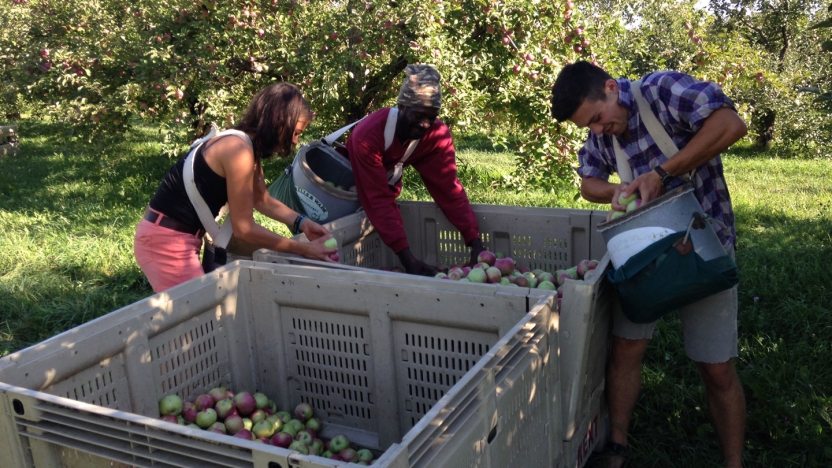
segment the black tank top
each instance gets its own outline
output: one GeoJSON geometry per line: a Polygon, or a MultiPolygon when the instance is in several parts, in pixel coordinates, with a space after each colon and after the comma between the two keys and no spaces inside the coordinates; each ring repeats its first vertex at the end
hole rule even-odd
{"type": "MultiPolygon", "coordinates": [[[[187,194],[183,179],[183,172],[186,154],[168,171],[150,202],[150,207],[164,214],[169,217],[195,228],[204,228],[187,194]]],[[[194,160],[194,177],[197,188],[215,218],[219,211],[228,201],[226,179],[215,173],[210,167],[205,160],[203,152],[205,144],[198,150],[194,160]]]]}

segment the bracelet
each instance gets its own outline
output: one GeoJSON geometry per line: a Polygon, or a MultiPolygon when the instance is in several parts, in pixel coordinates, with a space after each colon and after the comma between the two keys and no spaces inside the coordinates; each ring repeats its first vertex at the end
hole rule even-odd
{"type": "Polygon", "coordinates": [[[301,232],[300,228],[303,222],[309,216],[303,215],[298,215],[294,222],[294,229],[295,233],[297,233],[301,232]]]}

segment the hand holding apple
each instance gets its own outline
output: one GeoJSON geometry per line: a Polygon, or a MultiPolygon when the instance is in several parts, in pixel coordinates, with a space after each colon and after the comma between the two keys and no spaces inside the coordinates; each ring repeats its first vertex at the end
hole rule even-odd
{"type": "Polygon", "coordinates": [[[303,232],[310,241],[313,241],[319,238],[326,238],[332,235],[324,227],[310,219],[311,218],[307,218],[302,221],[300,228],[300,231],[303,232]]]}
{"type": "Polygon", "coordinates": [[[660,177],[655,171],[650,171],[637,177],[627,188],[627,194],[638,192],[643,203],[647,203],[661,195],[666,191],[660,177]]]}

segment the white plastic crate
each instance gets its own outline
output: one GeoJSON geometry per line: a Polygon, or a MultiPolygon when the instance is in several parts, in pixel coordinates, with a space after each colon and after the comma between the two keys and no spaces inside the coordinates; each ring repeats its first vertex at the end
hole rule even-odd
{"type": "Polygon", "coordinates": [[[438,287],[433,280],[381,274],[356,275],[348,271],[238,262],[114,312],[0,360],[0,439],[0,461],[11,467],[102,467],[107,466],[276,468],[341,466],[340,462],[158,421],[158,399],[174,392],[189,400],[217,385],[266,393],[283,409],[303,401],[311,403],[324,423],[324,438],[343,432],[356,444],[383,452],[376,465],[386,467],[532,466],[543,460],[554,467],[561,461],[560,392],[555,352],[558,348],[558,323],[551,294],[490,288],[476,290],[448,282],[438,287]]]}
{"type": "MultiPolygon", "coordinates": [[[[613,287],[602,274],[610,265],[604,240],[594,227],[604,221],[607,213],[587,210],[518,207],[472,204],[478,222],[484,246],[493,251],[500,251],[514,259],[520,265],[552,272],[573,266],[583,259],[601,259],[597,269],[583,281],[567,281],[564,287],[560,315],[559,377],[562,391],[562,434],[565,441],[571,441],[579,429],[582,417],[589,409],[595,389],[603,386],[608,348],[610,312],[617,301],[613,287]]],[[[364,213],[360,212],[324,225],[338,241],[341,265],[337,266],[327,263],[309,260],[293,255],[264,250],[253,252],[254,261],[337,268],[355,271],[379,273],[376,269],[400,266],[397,256],[384,244],[364,213]]],[[[433,264],[463,264],[469,260],[469,251],[456,228],[446,219],[436,204],[425,202],[401,202],[399,205],[411,248],[415,256],[433,264]]],[[[468,288],[495,287],[474,283],[459,283],[468,288]]],[[[456,283],[448,280],[434,280],[434,284],[456,283]]],[[[403,277],[397,273],[388,273],[393,277],[403,277]]],[[[300,235],[296,239],[304,240],[306,236],[300,235]]]]}
{"type": "Polygon", "coordinates": [[[592,392],[590,402],[585,412],[581,417],[574,436],[569,441],[565,441],[563,445],[564,468],[579,468],[585,466],[593,451],[603,449],[609,437],[609,418],[606,401],[604,397],[604,387],[600,386],[592,392]]]}

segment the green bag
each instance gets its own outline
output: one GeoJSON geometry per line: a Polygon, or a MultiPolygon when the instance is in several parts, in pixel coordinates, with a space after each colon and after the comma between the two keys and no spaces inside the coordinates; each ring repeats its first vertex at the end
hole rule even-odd
{"type": "Polygon", "coordinates": [[[628,319],[638,324],[651,323],[683,306],[691,304],[703,298],[731,288],[739,282],[736,265],[729,254],[707,261],[694,251],[691,239],[682,242],[687,231],[681,231],[670,235],[652,244],[630,258],[618,269],[607,271],[607,277],[618,291],[623,312],[628,319]]]}
{"type": "MultiPolygon", "coordinates": [[[[292,167],[291,165],[267,188],[270,195],[298,213],[304,215],[308,215],[297,194],[296,188],[292,176],[292,167]]],[[[293,226],[289,226],[289,230],[295,235],[299,232],[295,232],[293,226]]]]}

